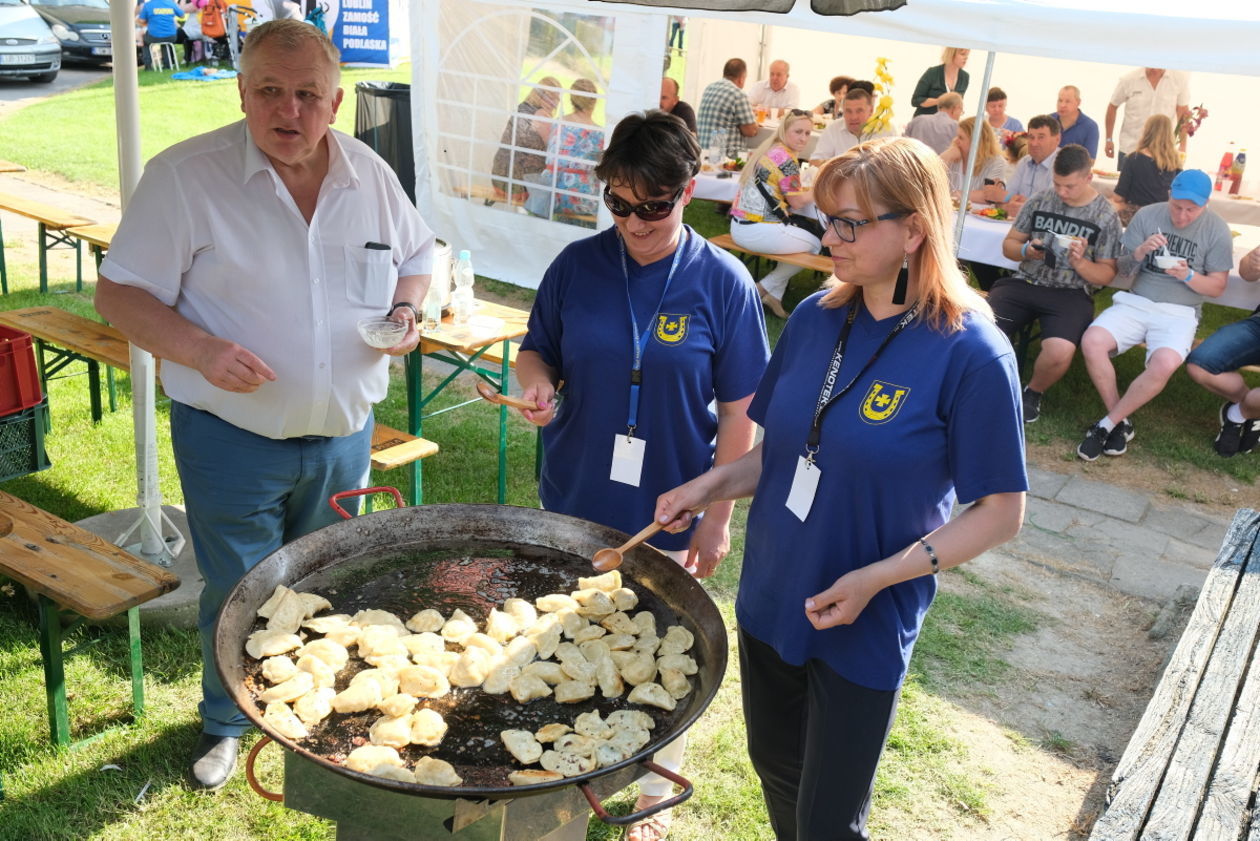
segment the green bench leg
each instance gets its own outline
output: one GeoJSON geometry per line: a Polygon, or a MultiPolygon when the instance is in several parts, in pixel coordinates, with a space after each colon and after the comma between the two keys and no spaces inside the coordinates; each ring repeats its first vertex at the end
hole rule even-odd
{"type": "MultiPolygon", "coordinates": [[[[7,278],[7,270],[5,260],[2,223],[0,223],[0,294],[8,295],[7,278]]],[[[2,795],[2,790],[0,790],[0,795],[2,795]]]]}
{"type": "MultiPolygon", "coordinates": [[[[100,363],[95,360],[88,359],[87,362],[89,381],[91,414],[93,423],[100,423],[103,417],[100,381],[100,363]]],[[[111,409],[113,402],[111,393],[111,409]]]]}
{"type": "Polygon", "coordinates": [[[47,231],[45,223],[39,222],[38,228],[39,289],[41,293],[48,293],[47,261],[46,236],[47,231]]]}
{"type": "Polygon", "coordinates": [[[128,637],[131,671],[132,693],[134,714],[137,719],[144,715],[144,696],[142,650],[140,628],[139,606],[134,606],[127,611],[128,619],[128,637]]]}
{"type": "Polygon", "coordinates": [[[46,695],[52,742],[58,746],[70,746],[70,730],[65,689],[60,615],[56,604],[42,594],[38,598],[39,612],[39,634],[42,659],[44,667],[46,695]]]}
{"type": "Polygon", "coordinates": [[[111,413],[117,411],[116,388],[113,366],[106,366],[106,372],[107,386],[109,402],[109,406],[111,413]]]}
{"type": "MultiPolygon", "coordinates": [[[[408,433],[422,438],[423,408],[420,404],[422,388],[422,353],[418,347],[405,358],[405,371],[408,411],[408,433]]],[[[422,484],[423,478],[421,459],[416,459],[409,465],[411,488],[409,504],[413,506],[422,504],[423,500],[422,484]]]]}
{"type": "MultiPolygon", "coordinates": [[[[507,493],[507,435],[508,407],[500,404],[499,409],[498,473],[497,502],[505,505],[507,493]]],[[[510,380],[510,350],[509,341],[505,340],[502,344],[502,362],[500,376],[500,392],[505,395],[509,394],[510,380]]]]}

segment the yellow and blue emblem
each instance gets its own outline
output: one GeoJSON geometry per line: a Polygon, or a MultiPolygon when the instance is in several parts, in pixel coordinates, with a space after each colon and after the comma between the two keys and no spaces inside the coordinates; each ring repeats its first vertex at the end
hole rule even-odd
{"type": "Polygon", "coordinates": [[[884,381],[877,380],[872,383],[861,404],[860,415],[864,422],[874,425],[880,425],[888,422],[894,418],[904,403],[911,389],[884,381]]]}
{"type": "Polygon", "coordinates": [[[658,313],[654,337],[664,345],[679,345],[685,341],[691,315],[658,313]]]}

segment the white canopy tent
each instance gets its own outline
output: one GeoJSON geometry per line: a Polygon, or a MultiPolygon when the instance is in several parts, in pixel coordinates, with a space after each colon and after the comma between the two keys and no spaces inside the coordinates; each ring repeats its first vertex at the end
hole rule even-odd
{"type": "MultiPolygon", "coordinates": [[[[609,30],[608,74],[600,88],[604,109],[601,123],[611,128],[624,114],[656,104],[665,53],[665,28],[670,14],[938,45],[952,44],[995,53],[1007,52],[1061,59],[1260,76],[1260,5],[1214,0],[1193,4],[1171,0],[1115,0],[1102,9],[1092,0],[915,0],[897,9],[845,16],[820,14],[800,0],[786,13],[729,10],[738,3],[716,0],[684,6],[656,4],[649,0],[549,0],[543,5],[522,0],[420,0],[417,18],[428,25],[414,28],[412,101],[418,204],[430,224],[459,247],[473,251],[478,273],[535,288],[547,265],[564,245],[588,234],[588,230],[533,217],[475,188],[478,173],[489,180],[488,162],[502,126],[521,97],[553,63],[530,44],[542,25],[573,31],[584,21],[598,21],[609,30]],[[473,93],[466,80],[472,66],[501,81],[498,100],[473,93]],[[454,142],[483,150],[463,157],[465,185],[453,187],[448,177],[454,142]],[[453,137],[452,122],[473,128],[453,137]]],[[[983,86],[975,84],[968,95],[968,111],[981,111],[983,86]]],[[[599,228],[611,222],[602,206],[597,207],[599,228]]],[[[853,2],[849,0],[816,0],[816,4],[853,2]]],[[[572,80],[559,75],[562,89],[572,80]]]]}

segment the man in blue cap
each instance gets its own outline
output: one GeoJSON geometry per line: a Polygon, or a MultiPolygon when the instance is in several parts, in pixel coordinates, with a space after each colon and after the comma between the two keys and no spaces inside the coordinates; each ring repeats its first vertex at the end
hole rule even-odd
{"type": "Polygon", "coordinates": [[[1089,428],[1076,453],[1084,460],[1092,461],[1102,454],[1117,456],[1124,454],[1135,432],[1129,418],[1135,411],[1158,395],[1190,352],[1196,332],[1203,298],[1216,298],[1224,291],[1233,262],[1232,237],[1226,222],[1206,207],[1212,192],[1212,179],[1200,170],[1183,170],[1172,182],[1169,202],[1148,205],[1136,213],[1125,232],[1116,282],[1132,281],[1131,291],[1117,291],[1111,306],[1097,317],[1082,337],[1081,348],[1089,375],[1108,413],[1089,428]],[[1111,357],[1142,343],[1146,346],[1146,367],[1121,395],[1111,357]]]}

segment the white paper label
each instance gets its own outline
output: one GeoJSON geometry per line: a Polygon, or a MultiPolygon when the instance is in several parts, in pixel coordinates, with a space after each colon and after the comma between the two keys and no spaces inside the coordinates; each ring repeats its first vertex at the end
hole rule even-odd
{"type": "Polygon", "coordinates": [[[613,456],[610,476],[611,480],[636,487],[640,486],[641,476],[646,445],[645,439],[630,437],[625,434],[616,434],[614,438],[613,456]]]}
{"type": "Polygon", "coordinates": [[[798,455],[798,463],[786,503],[787,507],[804,523],[811,509],[821,475],[821,472],[815,464],[809,461],[804,457],[798,455]]]}

